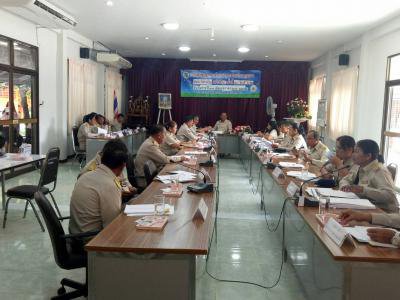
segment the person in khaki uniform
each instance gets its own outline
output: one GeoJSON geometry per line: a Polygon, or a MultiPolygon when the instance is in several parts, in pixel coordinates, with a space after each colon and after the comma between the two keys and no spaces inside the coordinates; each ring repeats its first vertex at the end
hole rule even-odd
{"type": "Polygon", "coordinates": [[[215,131],[220,131],[224,133],[224,134],[233,132],[232,131],[232,124],[230,120],[228,120],[228,117],[226,112],[224,112],[220,114],[220,120],[217,121],[213,129],[215,131]]]}
{"type": "Polygon", "coordinates": [[[163,141],[161,145],[160,146],[161,151],[167,155],[174,155],[178,153],[178,152],[181,148],[181,141],[176,137],[177,127],[177,123],[174,121],[169,121],[165,126],[166,131],[165,132],[165,136],[163,141]]]}
{"type": "Polygon", "coordinates": [[[345,177],[349,173],[349,169],[354,165],[352,157],[354,152],[355,142],[354,138],[350,136],[345,135],[337,138],[336,141],[336,154],[327,161],[321,169],[320,171],[326,180],[327,179],[333,178],[336,183],[340,183],[341,179],[345,177]],[[343,168],[347,165],[349,168],[343,168]],[[340,171],[334,171],[340,169],[340,171]]]}
{"type": "Polygon", "coordinates": [[[306,140],[307,145],[309,149],[309,150],[304,152],[304,160],[305,162],[309,162],[314,165],[321,167],[327,162],[329,158],[328,159],[329,152],[330,154],[329,148],[320,141],[320,137],[318,132],[314,130],[310,130],[307,135],[306,140]]]}
{"type": "Polygon", "coordinates": [[[96,113],[93,113],[88,116],[88,121],[83,123],[79,128],[77,134],[79,145],[80,150],[86,150],[86,139],[93,133],[97,133],[97,130],[96,113]]]}
{"type": "Polygon", "coordinates": [[[377,160],[380,158],[378,144],[372,140],[360,140],[356,145],[353,156],[354,164],[350,170],[348,175],[341,180],[339,186],[341,190],[355,193],[361,198],[368,198],[373,204],[387,212],[396,213],[398,212],[398,204],[394,188],[394,183],[390,173],[382,163],[377,160]]]}
{"type": "Polygon", "coordinates": [[[384,213],[368,213],[350,210],[347,210],[340,214],[341,223],[344,225],[351,225],[349,226],[357,225],[358,222],[366,222],[377,225],[381,225],[386,226],[392,228],[370,228],[367,230],[370,238],[374,241],[382,243],[392,244],[400,248],[400,231],[392,229],[393,228],[400,229],[400,213],[392,213],[388,214],[384,213]]]}
{"type": "Polygon", "coordinates": [[[181,161],[187,159],[184,157],[175,157],[169,156],[162,152],[160,148],[160,144],[162,144],[164,139],[164,127],[161,125],[153,125],[149,130],[150,137],[146,139],[140,147],[137,153],[135,160],[135,175],[137,178],[138,185],[141,187],[145,187],[146,185],[144,178],[144,165],[147,161],[152,160],[156,167],[160,170],[164,165],[174,161],[181,161]]]}
{"type": "Polygon", "coordinates": [[[71,233],[77,233],[101,230],[114,220],[121,212],[121,185],[118,178],[122,173],[126,165],[128,157],[128,152],[125,144],[119,140],[111,140],[108,146],[103,152],[101,159],[101,163],[95,170],[82,175],[77,181],[71,196],[70,209],[71,217],[69,225],[69,229],[71,233]]]}
{"type": "Polygon", "coordinates": [[[198,115],[194,115],[193,118],[193,126],[190,128],[195,135],[198,133],[202,133],[210,131],[212,128],[213,127],[209,126],[202,128],[198,128],[197,126],[199,123],[199,117],[198,115]]]}
{"type": "Polygon", "coordinates": [[[302,149],[307,149],[307,145],[303,137],[300,133],[297,123],[292,122],[294,123],[290,123],[289,128],[288,134],[285,137],[281,144],[277,145],[273,143],[273,147],[279,147],[286,148],[292,150],[293,150],[295,155],[297,154],[297,150],[302,149]]]}
{"type": "Polygon", "coordinates": [[[197,140],[196,133],[195,135],[191,129],[191,128],[193,125],[193,116],[186,116],[184,119],[184,123],[181,125],[177,133],[177,137],[180,141],[185,142],[193,142],[197,140]]]}

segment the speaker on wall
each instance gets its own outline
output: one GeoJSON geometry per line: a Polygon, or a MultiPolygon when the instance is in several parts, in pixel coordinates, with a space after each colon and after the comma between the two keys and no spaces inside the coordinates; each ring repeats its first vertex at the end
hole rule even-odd
{"type": "Polygon", "coordinates": [[[80,50],[80,58],[89,59],[90,55],[90,50],[89,48],[81,47],[80,50]]]}
{"type": "Polygon", "coordinates": [[[347,54],[340,54],[339,57],[339,65],[342,66],[348,66],[349,64],[350,56],[347,54]]]}

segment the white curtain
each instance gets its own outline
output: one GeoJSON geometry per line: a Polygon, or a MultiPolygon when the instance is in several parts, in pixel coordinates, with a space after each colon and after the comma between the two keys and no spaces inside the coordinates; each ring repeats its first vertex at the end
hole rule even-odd
{"type": "Polygon", "coordinates": [[[72,126],[81,124],[83,116],[91,112],[95,112],[97,107],[97,91],[98,73],[96,64],[89,61],[78,59],[68,59],[68,132],[71,133],[72,126]]]}
{"type": "Polygon", "coordinates": [[[332,88],[331,97],[329,105],[328,122],[328,129],[329,135],[333,140],[340,136],[346,134],[352,135],[353,131],[357,90],[358,76],[358,67],[351,67],[334,73],[332,80],[332,88]]]}
{"type": "Polygon", "coordinates": [[[118,69],[110,68],[106,68],[105,81],[106,91],[105,98],[106,96],[105,103],[105,110],[106,118],[111,121],[114,119],[114,92],[118,102],[118,112],[121,112],[122,79],[122,75],[120,74],[118,69]]]}
{"type": "Polygon", "coordinates": [[[309,113],[310,113],[312,117],[310,121],[309,120],[309,124],[312,128],[316,128],[318,109],[318,104],[319,100],[323,97],[322,92],[323,90],[324,76],[319,76],[321,77],[317,77],[310,81],[309,88],[309,113]]]}

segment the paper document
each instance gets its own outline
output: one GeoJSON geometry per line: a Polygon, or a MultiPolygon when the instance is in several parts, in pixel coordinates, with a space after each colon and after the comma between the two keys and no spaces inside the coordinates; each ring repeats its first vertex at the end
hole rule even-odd
{"type": "Polygon", "coordinates": [[[304,181],[314,179],[316,176],[317,178],[316,174],[309,172],[308,172],[304,174],[303,173],[302,171],[288,171],[287,174],[289,176],[297,178],[304,181]]]}
{"type": "Polygon", "coordinates": [[[328,196],[340,198],[348,198],[355,199],[360,198],[354,193],[350,192],[346,192],[338,190],[334,190],[331,188],[315,188],[316,192],[320,195],[323,196],[328,196]]]}
{"type": "Polygon", "coordinates": [[[185,151],[185,154],[188,155],[202,155],[207,154],[207,152],[203,151],[185,151]]]}
{"type": "Polygon", "coordinates": [[[302,168],[305,167],[301,164],[300,164],[293,162],[279,162],[279,165],[283,167],[284,168],[302,168]]]}
{"type": "Polygon", "coordinates": [[[376,209],[375,205],[371,203],[368,199],[360,199],[346,198],[342,198],[330,197],[330,206],[337,208],[362,209],[376,209]]]}
{"type": "Polygon", "coordinates": [[[354,237],[358,242],[364,243],[368,243],[373,246],[382,247],[393,248],[397,248],[395,245],[391,244],[382,243],[376,242],[371,240],[367,233],[368,228],[377,228],[375,227],[360,226],[356,226],[354,227],[344,227],[347,233],[348,233],[354,237]]]}
{"type": "MultiPolygon", "coordinates": [[[[124,212],[127,216],[143,216],[154,215],[155,212],[155,208],[154,204],[142,204],[140,205],[126,205],[124,212]]],[[[165,204],[165,213],[166,215],[170,215],[174,214],[174,206],[172,205],[165,204]]]]}

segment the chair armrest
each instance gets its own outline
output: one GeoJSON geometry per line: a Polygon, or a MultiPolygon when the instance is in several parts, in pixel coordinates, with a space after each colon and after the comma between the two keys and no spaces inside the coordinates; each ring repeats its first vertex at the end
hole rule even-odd
{"type": "Polygon", "coordinates": [[[89,237],[97,235],[100,231],[96,230],[98,231],[92,231],[80,233],[72,234],[68,234],[62,235],[62,238],[67,239],[78,239],[82,238],[89,237]]]}

